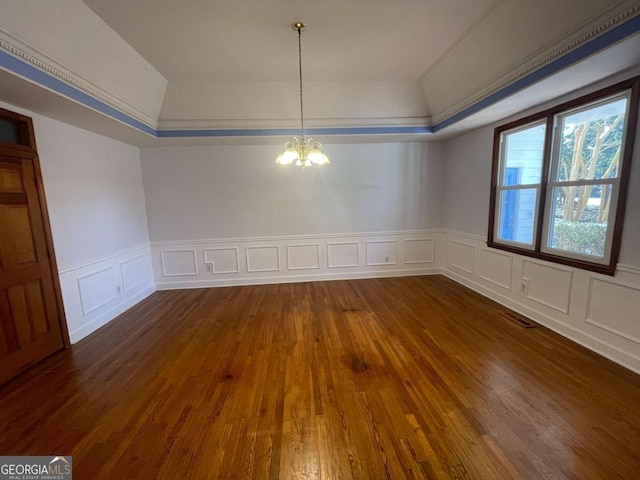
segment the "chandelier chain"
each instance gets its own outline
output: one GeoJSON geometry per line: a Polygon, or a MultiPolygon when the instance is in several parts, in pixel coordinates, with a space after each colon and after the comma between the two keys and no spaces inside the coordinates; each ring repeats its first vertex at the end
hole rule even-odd
{"type": "Polygon", "coordinates": [[[301,39],[301,29],[302,28],[298,27],[298,39],[299,61],[299,75],[300,97],[300,103],[301,125],[301,138],[304,142],[304,122],[303,103],[303,99],[302,66],[301,39]]]}

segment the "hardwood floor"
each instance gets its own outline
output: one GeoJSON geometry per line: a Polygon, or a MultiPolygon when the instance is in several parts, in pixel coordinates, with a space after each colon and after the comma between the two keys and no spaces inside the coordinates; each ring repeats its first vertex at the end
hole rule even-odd
{"type": "Polygon", "coordinates": [[[352,478],[446,478],[491,479],[515,478],[640,479],[640,377],[541,327],[526,329],[504,316],[504,308],[443,277],[433,276],[158,292],[70,350],[58,353],[0,389],[0,454],[73,455],[75,479],[352,478]]]}

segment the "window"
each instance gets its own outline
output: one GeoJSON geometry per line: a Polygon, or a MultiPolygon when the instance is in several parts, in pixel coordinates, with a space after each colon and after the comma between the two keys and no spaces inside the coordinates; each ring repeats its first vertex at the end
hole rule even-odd
{"type": "Polygon", "coordinates": [[[28,137],[29,139],[27,124],[22,116],[12,112],[0,108],[0,143],[3,143],[15,145],[22,145],[27,146],[29,143],[28,137]]]}
{"type": "Polygon", "coordinates": [[[614,274],[619,251],[629,169],[638,117],[638,100],[640,93],[640,76],[498,128],[495,130],[488,246],[607,274],[614,274]]]}

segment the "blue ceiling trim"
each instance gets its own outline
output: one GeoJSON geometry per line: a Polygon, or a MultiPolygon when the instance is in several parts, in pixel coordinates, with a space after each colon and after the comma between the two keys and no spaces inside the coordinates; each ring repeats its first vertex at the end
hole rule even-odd
{"type": "Polygon", "coordinates": [[[311,135],[365,135],[388,134],[433,134],[431,126],[423,125],[425,126],[387,126],[365,127],[335,127],[315,128],[309,129],[308,133],[311,135]]]}
{"type": "Polygon", "coordinates": [[[290,129],[200,129],[196,130],[156,130],[157,138],[181,138],[204,137],[244,137],[265,136],[284,135],[282,136],[295,135],[300,130],[290,129]]]}
{"type": "MultiPolygon", "coordinates": [[[[219,129],[197,130],[157,130],[157,138],[209,137],[247,137],[270,136],[294,136],[300,133],[300,129],[281,129],[274,128],[270,129],[219,129]]],[[[432,134],[432,128],[428,126],[382,126],[378,127],[337,127],[315,128],[304,129],[307,136],[322,135],[370,135],[403,134],[432,134]]]]}
{"type": "MultiPolygon", "coordinates": [[[[433,126],[426,125],[418,126],[338,127],[312,128],[305,131],[309,135],[375,135],[416,134],[425,135],[435,133],[460,121],[551,75],[640,31],[640,14],[535,71],[433,126]]],[[[33,66],[26,62],[5,52],[0,51],[0,69],[6,70],[117,120],[138,130],[158,138],[233,137],[287,136],[297,135],[300,130],[280,128],[254,129],[228,129],[158,130],[70,85],[50,74],[33,66]]]]}
{"type": "Polygon", "coordinates": [[[614,28],[591,41],[569,52],[563,56],[545,65],[539,69],[479,101],[467,108],[440,122],[433,126],[433,133],[437,132],[460,121],[469,116],[476,113],[501,100],[557,72],[634,34],[640,32],[640,14],[624,23],[614,28]]]}
{"type": "Polygon", "coordinates": [[[37,84],[71,99],[81,104],[122,122],[145,133],[156,136],[156,130],[153,128],[118,110],[70,85],[50,74],[39,69],[7,53],[0,51],[0,68],[7,70],[31,81],[37,84]]]}

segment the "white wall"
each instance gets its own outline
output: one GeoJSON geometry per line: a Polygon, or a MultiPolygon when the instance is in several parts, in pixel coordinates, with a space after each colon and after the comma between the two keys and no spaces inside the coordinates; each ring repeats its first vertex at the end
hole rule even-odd
{"type": "Polygon", "coordinates": [[[139,149],[107,138],[45,117],[32,115],[42,167],[43,177],[49,207],[58,263],[62,269],[149,243],[139,155],[139,149]]]}
{"type": "Polygon", "coordinates": [[[142,167],[148,210],[151,241],[185,240],[410,230],[439,227],[441,218],[442,167],[439,145],[415,143],[324,145],[333,163],[325,168],[283,168],[274,162],[281,147],[271,145],[263,146],[158,147],[142,149],[142,167]]]}
{"type": "Polygon", "coordinates": [[[479,235],[486,235],[489,205],[493,136],[493,126],[478,129],[450,141],[446,143],[445,179],[444,209],[443,226],[447,229],[479,235]]]}
{"type": "MultiPolygon", "coordinates": [[[[640,302],[640,205],[640,131],[636,136],[636,146],[633,158],[619,265],[615,278],[496,250],[486,247],[492,156],[492,143],[495,125],[490,125],[451,140],[446,145],[445,220],[444,225],[448,232],[443,241],[445,250],[444,271],[446,275],[596,351],[640,373],[640,324],[638,313],[640,302]]],[[[510,119],[506,119],[499,124],[507,123],[510,119]]]]}
{"type": "Polygon", "coordinates": [[[431,262],[412,262],[414,254],[423,259],[433,257],[435,244],[410,241],[423,238],[426,230],[440,227],[442,216],[442,146],[434,143],[383,143],[367,144],[324,145],[333,163],[325,168],[284,168],[274,163],[281,146],[231,146],[146,148],[142,150],[142,164],[156,281],[158,287],[230,284],[316,278],[341,278],[358,276],[399,274],[408,270],[431,268],[431,262]],[[225,248],[226,253],[205,252],[214,248],[225,248]],[[410,240],[408,254],[405,250],[405,240],[410,240]],[[352,246],[335,247],[335,242],[352,246]],[[308,245],[307,249],[297,248],[300,244],[308,245]],[[415,248],[427,249],[416,253],[415,248]],[[226,265],[217,269],[221,261],[226,265]]]}
{"type": "Polygon", "coordinates": [[[149,255],[149,238],[140,164],[139,149],[99,135],[5,104],[0,104],[4,108],[32,117],[41,167],[68,326],[71,339],[74,343],[101,326],[154,290],[149,255]]]}

